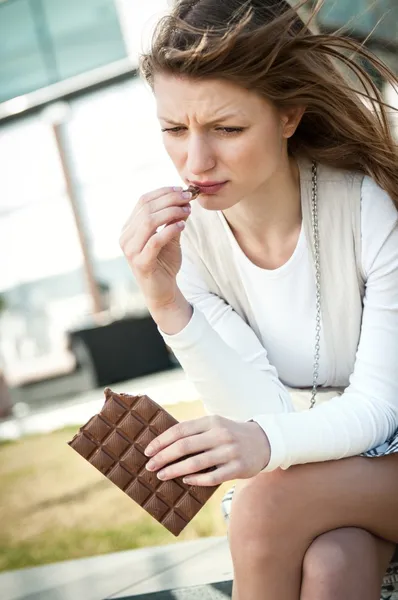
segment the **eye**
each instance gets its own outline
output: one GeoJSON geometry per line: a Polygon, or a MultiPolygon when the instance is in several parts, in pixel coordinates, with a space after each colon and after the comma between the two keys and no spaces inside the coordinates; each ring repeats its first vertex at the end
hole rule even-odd
{"type": "Polygon", "coordinates": [[[178,134],[185,130],[185,128],[177,126],[178,127],[168,128],[162,128],[161,131],[173,134],[178,134]]]}
{"type": "Polygon", "coordinates": [[[217,126],[216,131],[220,131],[222,133],[226,135],[229,135],[238,134],[244,131],[244,128],[242,127],[218,127],[217,126]]]}

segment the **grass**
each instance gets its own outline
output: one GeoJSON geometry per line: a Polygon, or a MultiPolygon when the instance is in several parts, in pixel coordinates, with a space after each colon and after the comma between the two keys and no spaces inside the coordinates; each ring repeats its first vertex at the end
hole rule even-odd
{"type": "MultiPolygon", "coordinates": [[[[18,441],[0,445],[0,571],[142,547],[174,543],[185,540],[216,535],[225,535],[226,531],[220,508],[221,498],[232,482],[224,483],[177,539],[70,448],[67,443],[78,430],[79,425],[43,435],[30,436],[18,441]]],[[[205,415],[201,402],[176,404],[166,408],[180,421],[205,415]]]]}

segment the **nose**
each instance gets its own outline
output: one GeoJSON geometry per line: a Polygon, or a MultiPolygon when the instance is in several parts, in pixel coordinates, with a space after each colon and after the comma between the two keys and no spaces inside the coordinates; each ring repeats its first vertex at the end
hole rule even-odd
{"type": "Polygon", "coordinates": [[[210,144],[204,135],[199,135],[191,134],[188,144],[186,160],[187,164],[187,170],[193,175],[199,175],[212,169],[213,169],[216,163],[215,154],[210,144]]]}

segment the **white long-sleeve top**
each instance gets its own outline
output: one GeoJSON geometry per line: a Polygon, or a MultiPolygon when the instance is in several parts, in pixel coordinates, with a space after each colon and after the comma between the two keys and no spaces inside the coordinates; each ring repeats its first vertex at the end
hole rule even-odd
{"type": "MultiPolygon", "coordinates": [[[[315,325],[315,284],[308,245],[303,226],[293,255],[283,266],[274,270],[262,269],[252,263],[242,251],[221,212],[219,214],[225,226],[241,280],[237,285],[243,285],[260,329],[260,340],[236,312],[221,298],[211,293],[194,264],[185,255],[177,281],[181,291],[194,308],[191,320],[183,330],[175,335],[161,334],[172,349],[188,377],[197,388],[209,412],[240,420],[254,419],[262,428],[270,441],[271,458],[266,471],[303,463],[330,460],[357,455],[383,444],[398,428],[398,212],[390,197],[370,177],[365,177],[361,189],[362,268],[366,278],[366,286],[361,334],[354,370],[342,395],[334,397],[311,410],[296,412],[287,386],[297,388],[312,387],[314,354],[313,332],[315,325]]],[[[321,351],[318,382],[321,387],[329,377],[329,363],[321,331],[321,351]]]]}

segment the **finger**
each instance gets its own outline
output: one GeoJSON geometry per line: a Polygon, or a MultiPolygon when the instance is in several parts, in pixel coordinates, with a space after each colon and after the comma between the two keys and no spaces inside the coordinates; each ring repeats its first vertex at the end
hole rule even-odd
{"type": "Polygon", "coordinates": [[[137,234],[148,232],[148,228],[153,222],[155,225],[150,233],[152,234],[162,225],[175,222],[186,217],[184,213],[189,214],[191,209],[189,201],[192,197],[192,193],[184,192],[172,192],[154,198],[145,202],[143,201],[137,206],[123,228],[120,235],[119,240],[120,245],[126,255],[131,255],[132,249],[127,250],[126,245],[133,244],[133,250],[137,246],[139,252],[147,241],[147,239],[136,242],[137,234]],[[181,215],[171,219],[159,221],[159,217],[155,218],[165,209],[173,209],[177,212],[182,209],[181,215]]]}
{"type": "Polygon", "coordinates": [[[169,206],[183,206],[189,204],[190,200],[192,200],[192,192],[183,191],[178,193],[170,193],[162,196],[156,199],[149,201],[144,208],[149,212],[147,214],[155,213],[169,206]]]}
{"type": "Polygon", "coordinates": [[[156,262],[158,256],[162,249],[174,239],[178,242],[181,234],[185,226],[185,221],[180,221],[178,222],[167,226],[159,232],[153,235],[135,261],[136,267],[144,274],[146,269],[151,273],[151,269],[156,262]]]}
{"type": "Polygon", "coordinates": [[[223,465],[235,460],[236,457],[233,446],[220,446],[193,456],[174,464],[168,466],[157,473],[158,479],[165,480],[192,474],[197,474],[201,471],[219,465],[223,465]]]}
{"type": "MultiPolygon", "coordinates": [[[[136,231],[140,231],[142,227],[145,228],[147,224],[156,219],[157,215],[161,214],[166,209],[181,209],[189,215],[191,208],[189,201],[192,199],[192,192],[174,192],[163,195],[144,204],[140,208],[134,219],[134,228],[136,231]]],[[[160,224],[166,224],[165,219],[160,224]]],[[[169,221],[170,223],[174,221],[169,221]]]]}
{"type": "Polygon", "coordinates": [[[173,224],[187,219],[190,214],[190,209],[186,207],[181,207],[173,206],[162,210],[146,217],[141,224],[137,221],[128,229],[124,233],[122,242],[125,255],[130,259],[140,254],[150,239],[157,233],[159,228],[165,225],[173,224]]]}
{"type": "Polygon", "coordinates": [[[225,482],[240,478],[239,477],[240,468],[238,462],[234,461],[220,466],[216,469],[208,473],[187,476],[183,478],[184,483],[197,486],[210,487],[219,485],[225,482]]]}
{"type": "MultiPolygon", "coordinates": [[[[140,255],[148,244],[150,248],[154,248],[158,251],[150,254],[157,256],[160,250],[165,244],[159,244],[165,237],[160,235],[162,231],[161,227],[177,224],[177,228],[173,231],[180,233],[185,226],[185,222],[191,213],[185,211],[181,208],[174,207],[169,209],[165,209],[156,214],[142,229],[134,232],[129,240],[124,246],[124,252],[127,258],[131,260],[140,255]],[[154,240],[154,236],[157,236],[154,240]]],[[[143,266],[146,265],[144,256],[142,256],[140,262],[143,266]]]]}
{"type": "Polygon", "coordinates": [[[141,196],[138,202],[138,205],[141,206],[159,198],[168,194],[175,193],[181,193],[183,187],[179,186],[169,187],[163,187],[149,192],[141,196]]]}
{"type": "Polygon", "coordinates": [[[140,211],[142,207],[153,201],[172,193],[176,194],[176,198],[181,198],[182,187],[178,186],[171,187],[169,186],[156,189],[141,196],[135,206],[134,209],[125,223],[122,228],[121,233],[122,233],[130,226],[132,218],[140,211]]]}
{"type": "Polygon", "coordinates": [[[150,219],[161,210],[168,208],[184,206],[190,206],[189,202],[192,198],[192,193],[179,191],[179,192],[173,191],[146,202],[139,207],[133,221],[138,225],[140,221],[144,225],[148,219],[150,219]]]}
{"type": "Polygon", "coordinates": [[[146,456],[152,456],[173,443],[180,439],[208,431],[212,425],[212,420],[209,416],[205,416],[196,419],[183,421],[174,425],[158,436],[147,446],[144,452],[146,456]]]}
{"type": "Polygon", "coordinates": [[[185,456],[197,454],[206,450],[210,450],[216,446],[218,442],[217,436],[214,432],[214,430],[208,430],[206,432],[183,438],[178,440],[157,453],[149,462],[146,467],[150,470],[157,470],[185,456]]]}

